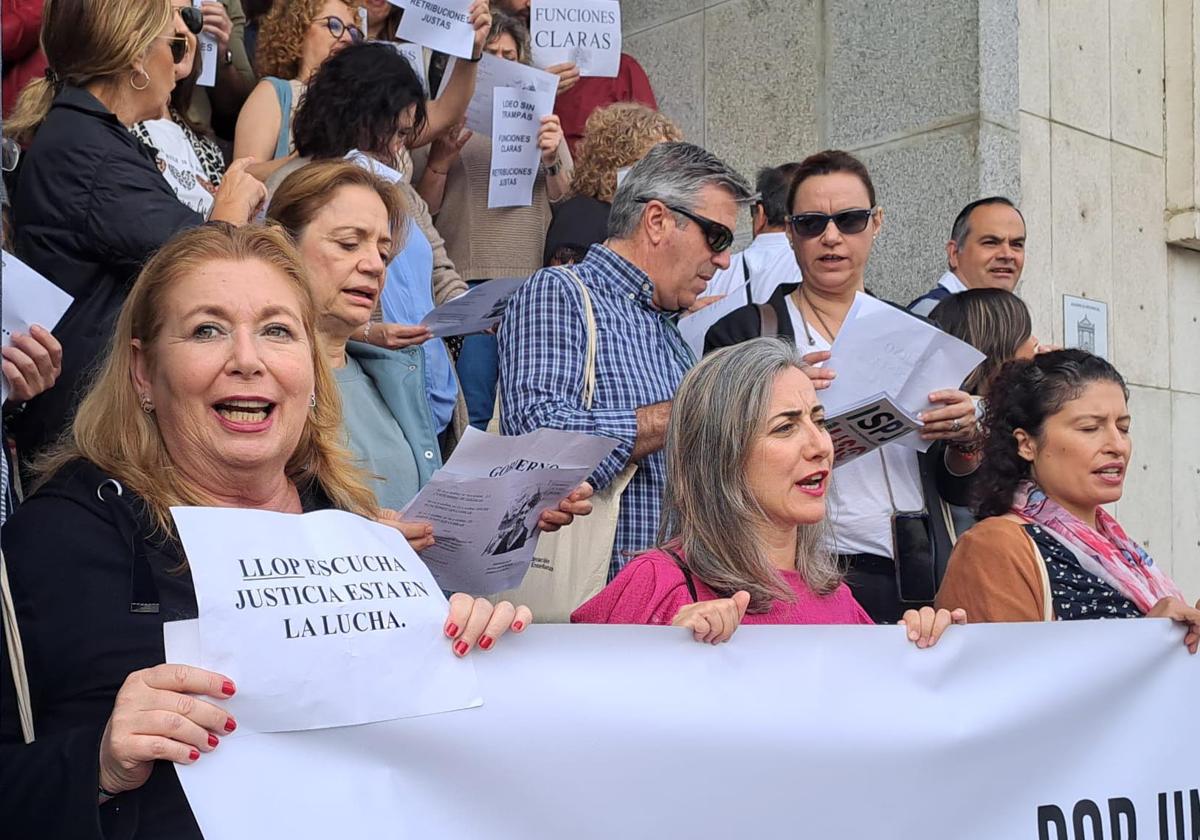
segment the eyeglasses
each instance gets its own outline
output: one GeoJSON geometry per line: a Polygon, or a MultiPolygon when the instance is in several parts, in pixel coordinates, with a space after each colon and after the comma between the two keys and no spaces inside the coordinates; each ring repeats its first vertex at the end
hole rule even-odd
{"type": "Polygon", "coordinates": [[[365,40],[362,31],[356,26],[345,22],[337,16],[327,16],[325,17],[316,19],[313,23],[318,23],[323,22],[330,33],[336,40],[340,40],[344,34],[348,34],[352,44],[357,44],[361,43],[365,40]]]}
{"type": "Polygon", "coordinates": [[[202,12],[199,8],[192,6],[183,6],[178,9],[181,18],[187,28],[192,34],[199,35],[203,27],[203,19],[202,12]]]}
{"type": "Polygon", "coordinates": [[[172,36],[158,36],[168,40],[170,47],[173,63],[178,64],[184,59],[188,51],[188,42],[185,36],[178,35],[172,36]]]}
{"type": "Polygon", "coordinates": [[[819,237],[826,229],[831,220],[842,234],[855,234],[863,232],[878,208],[848,210],[833,214],[814,213],[806,213],[788,216],[786,220],[795,235],[805,238],[819,237]]]}
{"type": "Polygon", "coordinates": [[[670,210],[691,220],[701,228],[708,246],[716,255],[728,250],[732,245],[735,238],[732,230],[723,224],[691,212],[685,209],[653,197],[643,197],[636,199],[638,203],[647,203],[651,201],[658,201],[670,210]]]}

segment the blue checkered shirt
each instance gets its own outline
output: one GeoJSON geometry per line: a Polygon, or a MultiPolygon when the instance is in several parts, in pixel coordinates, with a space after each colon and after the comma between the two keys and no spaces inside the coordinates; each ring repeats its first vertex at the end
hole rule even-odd
{"type": "MultiPolygon", "coordinates": [[[[637,435],[636,408],[671,400],[694,359],[671,317],[652,305],[653,284],[646,273],[602,245],[592,245],[584,261],[572,267],[589,291],[597,330],[596,384],[591,410],[583,408],[583,379],[587,332],[581,291],[564,268],[543,269],[532,276],[510,300],[498,337],[500,360],[499,388],[503,434],[516,435],[546,427],[606,436],[621,441],[589,479],[599,490],[608,485],[630,460],[637,435]]],[[[665,453],[661,450],[643,458],[621,501],[610,578],[637,552],[655,544],[666,474],[665,453]]]]}

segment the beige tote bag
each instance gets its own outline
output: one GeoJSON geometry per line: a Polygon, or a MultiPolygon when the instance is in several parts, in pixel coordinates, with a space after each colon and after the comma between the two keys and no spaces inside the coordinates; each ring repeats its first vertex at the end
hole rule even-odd
{"type": "MultiPolygon", "coordinates": [[[[553,533],[541,533],[534,551],[531,565],[520,587],[491,597],[493,603],[503,600],[528,605],[538,623],[567,623],[574,610],[601,590],[607,582],[620,508],[621,496],[636,472],[637,464],[629,463],[608,486],[594,495],[592,513],[553,533]]],[[[596,377],[597,332],[589,292],[575,272],[567,268],[581,292],[587,329],[583,392],[583,405],[588,410],[592,407],[596,377]]],[[[493,418],[498,427],[499,404],[493,418]]]]}

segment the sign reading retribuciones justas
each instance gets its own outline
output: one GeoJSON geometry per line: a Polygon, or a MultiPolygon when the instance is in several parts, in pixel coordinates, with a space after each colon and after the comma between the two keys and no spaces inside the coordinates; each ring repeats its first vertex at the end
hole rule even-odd
{"type": "Polygon", "coordinates": [[[397,530],[346,512],[330,510],[298,515],[243,509],[176,507],[171,509],[192,572],[198,609],[201,644],[200,662],[187,663],[228,675],[238,686],[238,694],[227,703],[244,730],[266,732],[352,725],[463,708],[481,703],[472,665],[453,656],[442,630],[448,613],[447,601],[428,570],[397,530]]]}
{"type": "Polygon", "coordinates": [[[469,18],[472,0],[405,0],[405,12],[396,31],[396,37],[462,58],[471,58],[474,47],[474,30],[469,18]]]}
{"type": "Polygon", "coordinates": [[[494,89],[493,112],[493,130],[488,199],[488,209],[531,205],[534,185],[539,171],[539,152],[537,141],[542,115],[538,113],[542,98],[538,93],[513,87],[499,87],[494,89]]]}
{"type": "Polygon", "coordinates": [[[620,3],[615,0],[532,0],[530,12],[532,51],[534,63],[541,68],[568,62],[574,63],[582,76],[617,77],[619,70],[622,41],[620,3]]]}
{"type": "MultiPolygon", "coordinates": [[[[197,39],[197,52],[195,60],[201,62],[201,70],[196,82],[198,86],[213,87],[216,83],[216,74],[218,58],[217,50],[218,46],[215,36],[202,32],[197,39]]],[[[202,0],[192,0],[192,5],[196,8],[202,8],[202,0]]]]}

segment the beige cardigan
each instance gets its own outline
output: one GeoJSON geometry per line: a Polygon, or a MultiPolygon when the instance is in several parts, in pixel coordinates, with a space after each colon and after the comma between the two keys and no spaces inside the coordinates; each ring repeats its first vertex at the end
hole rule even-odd
{"type": "MultiPolygon", "coordinates": [[[[535,182],[531,206],[488,209],[488,197],[492,144],[490,138],[475,134],[467,142],[447,174],[443,201],[436,221],[444,236],[448,255],[463,278],[468,281],[529,276],[541,268],[546,233],[552,218],[551,203],[548,199],[545,170],[541,168],[535,182]]],[[[566,142],[561,142],[557,152],[568,179],[573,171],[573,163],[566,142]]],[[[414,161],[423,169],[426,155],[418,155],[414,161]]],[[[412,179],[419,182],[419,173],[412,179]]]]}

